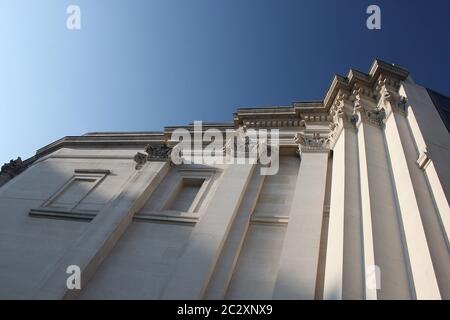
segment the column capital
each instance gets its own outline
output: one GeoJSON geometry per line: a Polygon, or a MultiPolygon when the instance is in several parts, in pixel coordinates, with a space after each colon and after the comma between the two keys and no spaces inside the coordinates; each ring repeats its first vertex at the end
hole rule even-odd
{"type": "Polygon", "coordinates": [[[356,125],[358,121],[358,117],[355,112],[355,106],[354,108],[353,98],[349,91],[339,90],[333,104],[330,109],[330,115],[332,119],[329,126],[330,132],[328,138],[330,142],[330,148],[333,148],[341,133],[344,128],[349,129],[356,129],[356,125]]]}
{"type": "Polygon", "coordinates": [[[299,155],[306,153],[328,153],[330,149],[329,145],[330,145],[328,137],[324,137],[318,132],[312,132],[311,134],[301,133],[300,132],[295,135],[294,140],[295,143],[299,144],[299,155]]]}
{"type": "Polygon", "coordinates": [[[376,89],[380,98],[380,103],[386,108],[387,114],[387,118],[392,112],[407,116],[407,97],[399,95],[400,81],[394,78],[386,76],[382,74],[378,77],[376,89]]]}
{"type": "Polygon", "coordinates": [[[380,128],[384,128],[385,119],[387,118],[386,116],[386,112],[384,108],[377,108],[379,107],[371,109],[367,108],[358,108],[358,115],[360,118],[362,123],[363,122],[380,128]]]}
{"type": "Polygon", "coordinates": [[[134,157],[134,160],[136,163],[135,169],[137,170],[141,169],[144,164],[148,161],[161,161],[165,162],[169,161],[170,155],[173,148],[165,144],[154,145],[148,144],[145,149],[145,153],[138,152],[134,157]]]}
{"type": "Polygon", "coordinates": [[[382,128],[384,125],[384,121],[386,118],[386,112],[384,108],[377,105],[377,93],[369,88],[355,85],[355,88],[352,95],[354,103],[354,114],[353,123],[357,129],[361,123],[361,122],[378,127],[382,128]]]}

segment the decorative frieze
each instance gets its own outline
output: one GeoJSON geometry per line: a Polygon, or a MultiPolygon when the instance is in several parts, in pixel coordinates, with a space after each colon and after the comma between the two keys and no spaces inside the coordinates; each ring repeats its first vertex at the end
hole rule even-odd
{"type": "MultiPolygon", "coordinates": [[[[305,122],[304,120],[296,119],[282,119],[278,120],[272,119],[259,119],[255,120],[251,120],[245,121],[243,122],[246,127],[251,128],[271,128],[275,127],[279,128],[288,127],[300,127],[305,126],[305,122]]],[[[313,118],[315,120],[320,121],[321,118],[322,120],[323,121],[327,121],[327,117],[321,117],[323,118],[318,117],[317,119],[313,118]]]]}
{"type": "Polygon", "coordinates": [[[258,118],[262,116],[255,114],[255,118],[250,120],[244,120],[242,123],[248,128],[278,128],[301,127],[305,127],[306,123],[311,124],[328,122],[331,121],[331,117],[324,112],[317,113],[306,113],[299,115],[299,118],[295,118],[295,114],[294,114],[288,118],[282,119],[270,119],[258,118]]]}

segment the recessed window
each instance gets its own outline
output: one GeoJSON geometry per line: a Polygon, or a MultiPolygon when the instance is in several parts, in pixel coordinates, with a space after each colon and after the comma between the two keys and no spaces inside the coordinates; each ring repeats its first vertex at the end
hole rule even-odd
{"type": "Polygon", "coordinates": [[[206,166],[183,166],[185,165],[170,169],[167,175],[150,197],[145,204],[136,214],[133,218],[139,221],[154,221],[170,223],[180,223],[195,224],[199,219],[208,202],[214,188],[215,182],[220,172],[217,168],[206,166]]]}
{"type": "Polygon", "coordinates": [[[87,220],[92,220],[104,204],[98,203],[92,203],[92,199],[95,199],[95,191],[97,187],[105,178],[111,172],[108,170],[86,169],[76,169],[75,173],[69,181],[64,185],[46,202],[41,207],[30,210],[29,215],[36,217],[57,218],[87,220]]]}
{"type": "Polygon", "coordinates": [[[76,177],[67,185],[65,189],[46,205],[53,208],[59,208],[72,209],[76,207],[95,185],[99,179],[94,178],[90,178],[76,177]]]}
{"type": "Polygon", "coordinates": [[[195,200],[205,180],[204,178],[183,178],[180,183],[178,190],[176,190],[171,198],[168,202],[165,207],[166,210],[180,211],[185,212],[196,212],[195,200]]]}

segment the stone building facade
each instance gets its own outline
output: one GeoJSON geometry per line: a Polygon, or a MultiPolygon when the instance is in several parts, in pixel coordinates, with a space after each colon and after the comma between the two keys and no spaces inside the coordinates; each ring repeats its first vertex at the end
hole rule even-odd
{"type": "MultiPolygon", "coordinates": [[[[42,148],[31,159],[10,161],[1,168],[0,179],[0,299],[371,299],[450,299],[450,208],[450,136],[449,131],[450,99],[415,83],[405,69],[376,59],[367,74],[351,69],[347,76],[335,76],[323,101],[294,103],[291,107],[241,108],[236,111],[233,122],[203,124],[201,135],[211,128],[221,133],[265,129],[279,129],[278,172],[274,175],[262,175],[260,162],[205,164],[193,161],[179,165],[172,164],[169,156],[177,144],[172,133],[181,128],[193,133],[194,126],[167,127],[161,132],[97,133],[65,137],[42,148]],[[67,287],[69,266],[78,266],[81,272],[81,290],[67,287]]],[[[195,158],[196,148],[187,157],[195,158]]],[[[224,154],[229,142],[225,139],[224,154]]]]}

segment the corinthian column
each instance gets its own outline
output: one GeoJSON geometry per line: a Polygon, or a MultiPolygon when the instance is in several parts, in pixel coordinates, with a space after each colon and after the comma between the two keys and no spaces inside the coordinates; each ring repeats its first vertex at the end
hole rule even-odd
{"type": "Polygon", "coordinates": [[[273,299],[314,299],[316,284],[319,256],[324,200],[329,149],[327,137],[322,137],[319,133],[315,132],[310,135],[297,133],[296,140],[299,145],[299,150],[301,158],[300,166],[285,239],[281,255],[278,273],[273,295],[273,299]]]}
{"type": "Polygon", "coordinates": [[[340,91],[336,98],[330,111],[333,118],[331,126],[330,140],[333,151],[333,159],[330,210],[328,229],[326,263],[323,299],[362,299],[366,296],[364,292],[364,264],[373,264],[373,245],[370,241],[372,237],[370,218],[370,212],[368,212],[369,219],[362,217],[361,212],[360,175],[358,157],[358,144],[356,132],[356,123],[358,119],[348,92],[340,91]],[[363,235],[362,229],[367,230],[363,235]]]}
{"type": "Polygon", "coordinates": [[[357,118],[356,124],[357,130],[357,138],[362,222],[364,266],[364,290],[366,299],[410,299],[411,297],[408,273],[407,257],[404,251],[404,245],[402,235],[402,223],[399,217],[396,198],[396,193],[392,184],[391,163],[387,150],[383,131],[386,114],[385,109],[376,105],[376,93],[367,86],[356,84],[353,95],[357,118]]]}
{"type": "Polygon", "coordinates": [[[404,147],[401,140],[398,125],[399,117],[403,117],[405,111],[398,95],[399,82],[391,78],[381,75],[378,84],[378,89],[381,95],[380,102],[381,106],[386,109],[386,117],[384,129],[385,139],[390,161],[393,179],[396,198],[400,214],[404,241],[406,245],[404,249],[409,263],[411,288],[413,297],[420,299],[440,299],[441,297],[438,286],[421,218],[418,204],[407,162],[404,147]]]}

